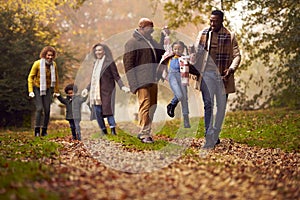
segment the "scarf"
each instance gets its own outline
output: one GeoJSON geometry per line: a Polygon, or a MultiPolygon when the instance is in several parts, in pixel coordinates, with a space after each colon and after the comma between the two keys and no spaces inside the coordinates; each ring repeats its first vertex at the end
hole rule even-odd
{"type": "MultiPolygon", "coordinates": [[[[40,96],[46,95],[47,86],[46,75],[46,62],[45,58],[42,58],[40,61],[40,96]]],[[[50,66],[51,78],[51,87],[54,87],[55,85],[56,79],[55,72],[55,68],[52,63],[50,66]]]]}
{"type": "Polygon", "coordinates": [[[101,71],[103,67],[104,59],[105,61],[105,57],[104,55],[102,59],[97,59],[94,65],[92,77],[91,82],[90,99],[90,105],[100,105],[102,104],[101,100],[100,89],[100,79],[101,71]]]}
{"type": "MultiPolygon", "coordinates": [[[[231,33],[225,27],[221,27],[221,28],[218,33],[218,44],[215,62],[221,74],[230,66],[231,62],[231,33]]],[[[199,46],[199,47],[208,51],[209,51],[210,47],[210,39],[209,34],[211,30],[209,29],[204,29],[200,37],[199,46]]]]}
{"type": "MultiPolygon", "coordinates": [[[[172,56],[174,57],[169,57],[168,63],[168,67],[166,68],[170,68],[172,64],[173,69],[177,70],[177,66],[175,65],[179,65],[179,70],[181,78],[181,84],[185,86],[188,86],[189,84],[189,64],[188,62],[189,56],[182,56],[180,57],[176,55],[172,56]]],[[[167,77],[168,71],[167,69],[164,69],[162,75],[163,78],[167,77]]]]}
{"type": "Polygon", "coordinates": [[[185,86],[188,86],[189,84],[189,65],[188,60],[189,56],[181,56],[179,59],[180,70],[181,80],[181,84],[185,86]]]}

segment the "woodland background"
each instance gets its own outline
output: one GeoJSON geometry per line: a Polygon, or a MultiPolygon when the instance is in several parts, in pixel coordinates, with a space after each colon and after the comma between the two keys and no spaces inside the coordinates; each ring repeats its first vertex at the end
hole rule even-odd
{"type": "MultiPolygon", "coordinates": [[[[300,4],[293,0],[250,0],[244,1],[182,0],[36,0],[0,0],[0,171],[0,199],[171,199],[300,199],[299,179],[300,169],[299,158],[300,140],[299,109],[299,55],[300,4]],[[199,30],[208,25],[208,20],[211,10],[216,8],[225,10],[225,25],[236,32],[243,58],[241,65],[236,75],[238,92],[230,97],[229,106],[233,112],[227,113],[221,136],[221,142],[215,149],[206,152],[201,149],[204,143],[204,123],[202,119],[191,118],[192,129],[181,129],[181,119],[166,120],[163,125],[155,124],[160,130],[155,135],[153,144],[142,144],[133,133],[137,133],[137,127],[127,122],[118,122],[118,136],[109,134],[104,138],[99,136],[99,129],[96,123],[95,130],[88,132],[85,126],[90,124],[83,123],[83,141],[79,142],[71,139],[69,126],[66,120],[50,120],[48,137],[33,137],[30,121],[33,105],[28,97],[27,84],[27,77],[33,62],[38,59],[40,50],[46,45],[55,46],[58,51],[57,61],[59,68],[61,92],[67,83],[73,82],[86,62],[93,43],[108,41],[125,36],[135,28],[140,17],[150,17],[156,25],[155,38],[159,36],[160,28],[167,24],[171,30],[181,36],[194,41],[199,30]],[[193,135],[191,144],[180,158],[159,170],[146,173],[126,173],[105,165],[100,158],[115,158],[118,152],[113,147],[110,152],[106,149],[117,145],[133,155],[154,152],[174,142],[177,132],[183,130],[193,135]],[[93,143],[105,144],[107,148],[98,148],[96,152],[90,152],[93,143]]],[[[116,57],[121,75],[123,75],[120,57],[116,57]]],[[[121,159],[118,163],[123,163],[128,159],[121,159]]],[[[132,166],[141,164],[135,161],[132,166]]]]}
{"type": "MultiPolygon", "coordinates": [[[[236,32],[243,58],[241,66],[237,73],[237,83],[238,91],[230,100],[229,105],[232,110],[252,110],[278,106],[283,106],[298,109],[300,105],[299,100],[299,71],[300,60],[299,55],[300,4],[293,0],[263,1],[254,0],[244,1],[216,1],[208,0],[204,1],[196,0],[169,1],[157,0],[57,0],[53,1],[39,0],[1,0],[0,11],[0,50],[1,54],[0,61],[1,74],[0,79],[0,127],[15,126],[30,126],[30,119],[33,106],[28,98],[27,85],[27,77],[32,64],[38,57],[40,50],[46,45],[55,46],[58,51],[57,61],[59,68],[61,92],[67,83],[73,82],[80,67],[89,53],[93,44],[106,40],[118,34],[132,30],[137,27],[137,21],[142,17],[147,17],[153,19],[157,34],[164,25],[169,25],[170,29],[189,37],[194,41],[199,31],[207,25],[211,9],[222,9],[225,13],[225,26],[236,32]]],[[[122,75],[122,66],[118,66],[122,75]]],[[[156,38],[160,35],[156,34],[156,38]]]]}

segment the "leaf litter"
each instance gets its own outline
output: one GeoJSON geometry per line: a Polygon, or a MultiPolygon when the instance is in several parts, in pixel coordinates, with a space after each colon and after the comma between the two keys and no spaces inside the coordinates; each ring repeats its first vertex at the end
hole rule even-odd
{"type": "MultiPolygon", "coordinates": [[[[63,148],[60,151],[60,155],[45,160],[44,162],[56,169],[57,173],[53,174],[51,181],[38,183],[35,186],[58,192],[65,199],[300,199],[300,191],[299,187],[300,173],[299,152],[285,152],[279,149],[271,149],[256,147],[252,147],[242,144],[236,143],[229,139],[222,139],[221,143],[215,149],[208,151],[200,149],[204,142],[203,138],[193,140],[190,148],[192,153],[183,155],[170,164],[158,170],[142,173],[128,173],[113,169],[105,165],[93,156],[86,147],[84,143],[72,140],[69,136],[62,138],[56,138],[55,142],[63,144],[63,148]]],[[[102,155],[106,154],[99,149],[102,155]]]]}

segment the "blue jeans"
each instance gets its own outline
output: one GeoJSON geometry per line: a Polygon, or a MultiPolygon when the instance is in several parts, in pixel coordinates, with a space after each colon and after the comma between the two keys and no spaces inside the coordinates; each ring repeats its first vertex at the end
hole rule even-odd
{"type": "Polygon", "coordinates": [[[180,102],[179,101],[175,95],[171,101],[171,104],[175,106],[178,106],[176,105],[180,102]]]}
{"type": "MultiPolygon", "coordinates": [[[[105,123],[104,122],[104,118],[102,112],[102,106],[100,105],[94,105],[94,108],[96,116],[97,121],[99,126],[102,130],[106,129],[105,123]]],[[[116,125],[115,120],[113,115],[106,116],[107,118],[107,120],[110,126],[110,128],[114,128],[116,125]]]]}
{"type": "Polygon", "coordinates": [[[176,105],[177,105],[178,101],[180,101],[181,102],[182,112],[183,115],[187,115],[189,114],[188,101],[188,95],[187,86],[182,85],[181,82],[181,77],[180,72],[176,71],[172,71],[172,69],[170,69],[168,76],[170,86],[173,92],[175,97],[172,99],[171,104],[176,105]]]}
{"type": "Polygon", "coordinates": [[[202,96],[204,104],[204,115],[206,134],[212,134],[215,141],[219,138],[219,133],[220,135],[222,125],[224,120],[226,108],[227,97],[224,86],[222,78],[217,72],[213,71],[205,71],[202,78],[201,87],[202,96]],[[216,99],[216,105],[217,111],[216,110],[216,115],[214,118],[214,110],[213,112],[215,99],[216,99]]]}

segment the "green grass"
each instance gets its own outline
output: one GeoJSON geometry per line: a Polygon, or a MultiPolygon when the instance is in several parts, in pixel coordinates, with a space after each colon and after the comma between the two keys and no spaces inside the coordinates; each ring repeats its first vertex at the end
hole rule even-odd
{"type": "Polygon", "coordinates": [[[55,194],[55,192],[49,192],[43,189],[36,189],[32,184],[33,182],[46,181],[50,181],[50,174],[49,172],[53,171],[51,168],[36,161],[32,161],[26,162],[19,160],[6,160],[2,158],[0,160],[0,173],[1,175],[0,188],[5,188],[5,193],[0,195],[0,199],[11,199],[12,195],[14,198],[13,199],[59,199],[59,194],[55,194]]]}
{"type": "MultiPolygon", "coordinates": [[[[247,111],[227,112],[220,137],[223,138],[229,138],[239,143],[246,144],[250,146],[257,146],[267,148],[279,148],[285,151],[299,151],[300,147],[300,115],[298,110],[290,110],[282,108],[283,109],[273,109],[254,111],[247,111]]],[[[204,138],[204,122],[203,118],[191,118],[192,128],[188,129],[183,128],[180,120],[176,119],[166,122],[161,130],[156,134],[159,138],[162,137],[162,139],[158,139],[151,145],[142,143],[134,136],[127,133],[122,130],[118,130],[118,136],[107,135],[105,138],[122,144],[126,148],[140,150],[158,150],[163,148],[169,144],[164,138],[198,138],[204,138]]],[[[97,138],[98,136],[93,136],[97,138]]]]}
{"type": "Polygon", "coordinates": [[[102,137],[111,141],[114,141],[122,144],[124,148],[137,150],[139,151],[143,150],[147,151],[152,150],[160,150],[166,147],[168,148],[166,149],[182,148],[181,146],[172,144],[165,140],[167,139],[182,138],[191,138],[195,137],[197,131],[198,121],[200,120],[192,119],[191,120],[191,124],[196,126],[192,126],[192,128],[184,128],[180,126],[180,120],[176,119],[175,120],[167,121],[166,122],[162,128],[156,135],[157,136],[163,139],[155,139],[155,142],[150,145],[151,144],[146,144],[141,142],[135,135],[132,135],[120,129],[117,129],[117,136],[109,134],[107,135],[101,136],[97,133],[94,134],[90,137],[93,139],[97,139],[101,137],[102,137]]]}
{"type": "Polygon", "coordinates": [[[54,192],[49,192],[43,189],[36,189],[32,184],[32,183],[51,179],[51,173],[55,173],[55,169],[53,169],[49,166],[43,163],[43,159],[52,157],[58,155],[60,146],[57,143],[49,141],[56,137],[62,137],[67,134],[63,132],[52,133],[48,136],[35,138],[32,132],[17,130],[12,131],[8,130],[2,130],[0,133],[0,139],[1,143],[0,148],[0,187],[1,191],[0,195],[0,199],[59,199],[59,195],[54,192]]]}
{"type": "MultiPolygon", "coordinates": [[[[167,145],[168,143],[167,141],[163,140],[156,140],[155,143],[151,144],[151,145],[143,143],[142,144],[138,138],[127,133],[121,130],[116,131],[118,132],[117,136],[111,135],[109,134],[101,137],[109,140],[117,142],[122,144],[124,148],[130,149],[141,150],[158,150],[167,145]]],[[[100,138],[99,134],[95,134],[91,137],[94,139],[96,139],[100,138]]]]}
{"type": "Polygon", "coordinates": [[[300,117],[299,110],[275,109],[270,109],[268,110],[250,111],[227,113],[224,124],[223,129],[221,133],[221,137],[226,138],[230,138],[237,142],[246,144],[252,146],[257,146],[267,148],[279,148],[285,151],[299,151],[300,147],[300,117]]]}

